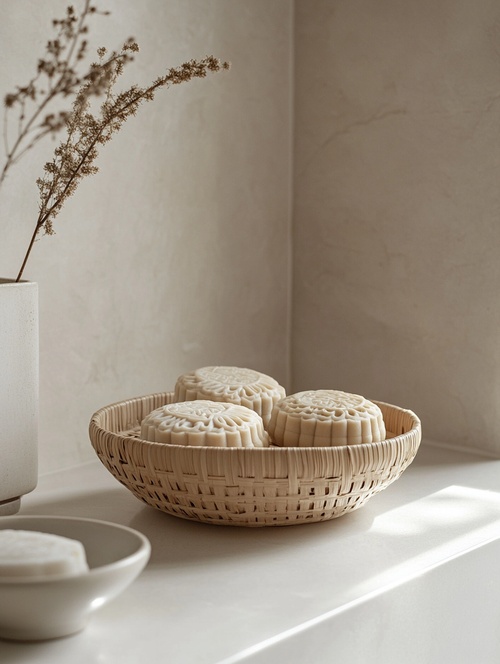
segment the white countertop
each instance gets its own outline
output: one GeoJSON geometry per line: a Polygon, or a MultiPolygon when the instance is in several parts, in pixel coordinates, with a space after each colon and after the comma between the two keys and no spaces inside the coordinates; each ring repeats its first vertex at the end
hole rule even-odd
{"type": "MultiPolygon", "coordinates": [[[[173,664],[230,664],[238,662],[281,662],[270,654],[277,643],[297,643],[297,638],[319,625],[335,625],[335,618],[345,617],[360,604],[411,581],[479,546],[500,539],[500,461],[422,444],[415,461],[402,477],[358,511],[328,522],[276,528],[221,527],[195,523],[164,514],[146,506],[119,484],[97,460],[71,469],[42,476],[35,491],[23,499],[21,513],[90,517],[127,525],[143,532],[152,542],[152,557],[144,572],[122,595],[93,614],[89,627],[76,636],[44,643],[22,644],[0,641],[1,664],[138,664],[143,661],[173,664]]],[[[332,661],[327,654],[336,637],[332,626],[331,637],[323,638],[314,653],[287,654],[287,663],[317,664],[332,661]]],[[[378,662],[361,653],[359,662],[378,662]]],[[[353,637],[362,626],[352,625],[353,637]]]]}

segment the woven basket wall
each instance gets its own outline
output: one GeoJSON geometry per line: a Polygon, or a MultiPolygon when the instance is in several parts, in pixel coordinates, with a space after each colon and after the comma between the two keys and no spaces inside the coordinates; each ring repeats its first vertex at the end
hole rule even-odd
{"type": "Polygon", "coordinates": [[[151,411],[173,400],[173,393],[159,393],[130,400],[104,407],[94,414],[90,423],[90,440],[100,460],[113,476],[148,505],[181,518],[221,525],[257,526],[288,525],[327,520],[338,517],[358,508],[398,478],[414,458],[421,440],[421,423],[414,412],[379,402],[390,438],[381,443],[323,448],[265,448],[257,449],[177,446],[147,442],[140,439],[140,422],[151,411]]]}

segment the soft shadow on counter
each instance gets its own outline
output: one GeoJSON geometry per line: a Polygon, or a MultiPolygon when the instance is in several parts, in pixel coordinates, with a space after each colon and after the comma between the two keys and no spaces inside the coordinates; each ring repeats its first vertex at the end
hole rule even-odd
{"type": "Polygon", "coordinates": [[[286,547],[299,547],[305,544],[319,543],[325,539],[353,537],[369,530],[377,512],[370,509],[370,502],[362,508],[344,516],[324,522],[285,526],[246,527],[240,526],[223,526],[192,521],[167,514],[145,504],[123,487],[118,486],[114,489],[93,492],[88,494],[80,493],[58,500],[52,497],[22,510],[21,514],[64,516],[91,518],[118,523],[134,528],[147,536],[153,546],[149,566],[160,565],[196,564],[201,560],[207,562],[210,558],[225,559],[233,557],[267,555],[273,548],[278,554],[286,547]]]}
{"type": "Polygon", "coordinates": [[[412,466],[417,467],[441,467],[446,466],[450,467],[471,466],[481,466],[499,462],[498,458],[482,455],[475,453],[473,449],[469,450],[465,450],[455,449],[434,443],[425,441],[421,444],[412,466]]]}
{"type": "Polygon", "coordinates": [[[40,662],[40,650],[41,644],[37,642],[29,644],[8,641],[0,639],[0,661],[4,664],[28,664],[40,662]]]}
{"type": "Polygon", "coordinates": [[[35,504],[27,503],[23,505],[20,514],[62,516],[99,519],[105,521],[115,521],[127,525],[127,521],[138,511],[140,511],[143,504],[124,488],[118,485],[114,488],[86,493],[82,492],[75,493],[62,499],[52,497],[45,499],[39,499],[35,504]]]}
{"type": "Polygon", "coordinates": [[[288,526],[268,526],[260,527],[226,526],[191,521],[167,514],[151,508],[146,507],[130,521],[130,526],[144,533],[149,539],[152,545],[152,553],[149,565],[154,566],[197,564],[202,561],[206,563],[212,559],[218,560],[232,558],[268,556],[274,552],[281,556],[284,548],[319,545],[324,539],[344,538],[355,536],[368,531],[373,521],[374,513],[366,507],[347,515],[327,521],[288,526]]]}
{"type": "Polygon", "coordinates": [[[0,639],[0,664],[50,664],[54,661],[64,661],[70,664],[81,664],[85,662],[89,664],[94,664],[101,661],[101,645],[94,639],[88,637],[88,633],[92,628],[91,624],[82,632],[71,636],[45,641],[21,642],[0,639]]]}

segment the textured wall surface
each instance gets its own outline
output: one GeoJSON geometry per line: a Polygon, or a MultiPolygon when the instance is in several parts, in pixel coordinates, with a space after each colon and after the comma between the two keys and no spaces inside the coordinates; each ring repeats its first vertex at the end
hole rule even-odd
{"type": "MultiPolygon", "coordinates": [[[[142,47],[125,80],[146,84],[165,68],[210,53],[232,61],[232,71],[161,92],[101,152],[98,175],[85,181],[56,221],[56,236],[38,242],[25,276],[40,285],[41,471],[52,470],[94,457],[87,436],[87,421],[94,410],[111,401],[170,388],[178,374],[206,364],[235,364],[263,370],[293,389],[336,387],[412,408],[422,417],[427,437],[500,454],[496,421],[500,416],[499,263],[500,153],[500,6],[492,0],[407,3],[359,0],[146,0],[142,2],[103,0],[99,5],[113,14],[94,18],[91,45],[115,47],[132,34],[142,47]],[[293,308],[289,289],[292,203],[294,211],[293,308]],[[293,335],[293,385],[289,379],[289,334],[293,335]],[[291,184],[292,137],[294,141],[293,200],[291,184]],[[291,95],[295,87],[294,124],[292,128],[291,95]]],[[[0,0],[0,94],[28,81],[50,31],[50,19],[63,14],[67,0],[0,0]]],[[[18,164],[0,194],[0,277],[15,275],[30,235],[38,204],[35,181],[54,147],[49,142],[18,164]]]]}
{"type": "Polygon", "coordinates": [[[421,416],[426,437],[500,454],[500,338],[499,334],[500,246],[500,6],[491,0],[402,3],[397,0],[333,2],[326,0],[298,0],[296,4],[295,79],[294,270],[293,351],[294,389],[335,387],[411,408],[421,416]]]}
{"type": "MultiPolygon", "coordinates": [[[[288,302],[290,241],[292,4],[288,1],[244,0],[147,0],[141,1],[99,0],[98,7],[111,10],[111,17],[94,17],[90,34],[91,45],[115,48],[132,34],[142,47],[127,73],[129,83],[147,84],[166,68],[210,53],[232,62],[232,70],[159,92],[154,102],[140,109],[99,156],[100,174],[85,180],[55,222],[56,236],[38,241],[25,276],[40,285],[40,444],[41,472],[94,458],[87,434],[88,419],[98,407],[126,398],[172,388],[177,375],[203,365],[222,364],[249,366],[273,375],[285,385],[288,380],[288,302]]],[[[63,16],[67,1],[3,0],[0,4],[0,82],[2,95],[29,80],[50,34],[51,18],[63,16]]],[[[15,276],[36,218],[38,203],[35,181],[54,149],[50,141],[16,166],[0,195],[0,277],[15,276]]]]}

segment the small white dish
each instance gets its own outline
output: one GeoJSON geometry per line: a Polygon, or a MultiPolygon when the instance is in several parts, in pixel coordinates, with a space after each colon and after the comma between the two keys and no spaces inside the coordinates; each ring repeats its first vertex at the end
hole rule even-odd
{"type": "Polygon", "coordinates": [[[66,636],[81,631],[86,625],[92,611],[117,596],[139,575],[149,560],[151,549],[148,539],[142,534],[130,528],[113,523],[81,518],[42,516],[8,516],[0,518],[0,529],[30,530],[58,535],[81,541],[85,547],[89,572],[78,576],[66,577],[59,576],[0,579],[0,637],[15,640],[44,640],[66,636]]]}

